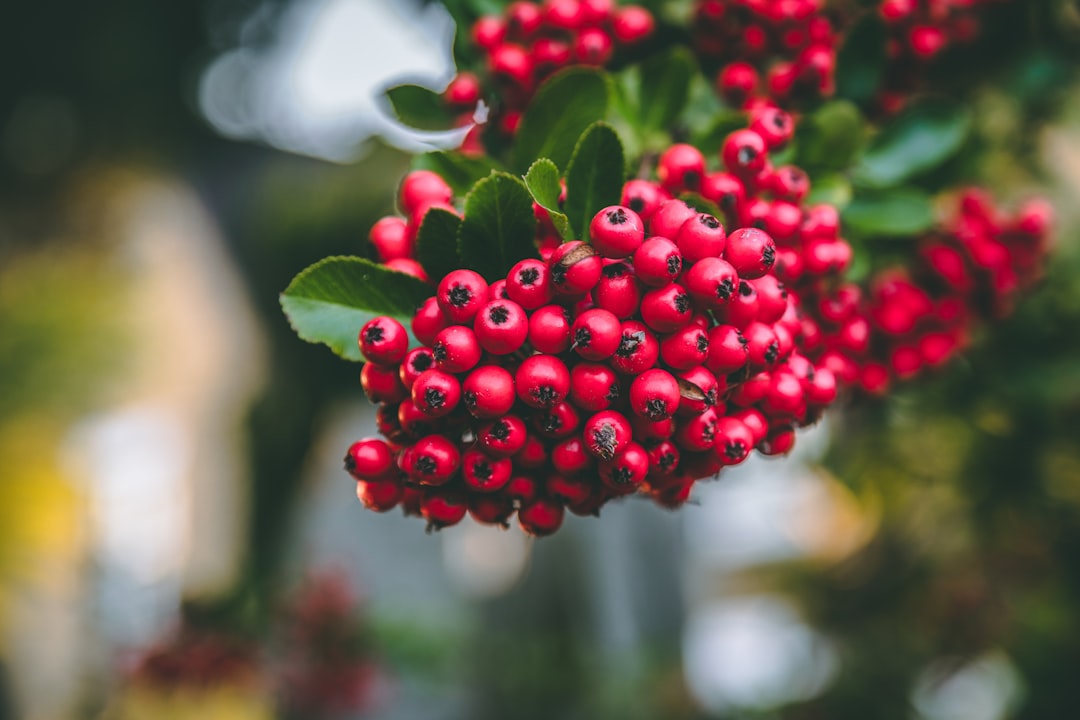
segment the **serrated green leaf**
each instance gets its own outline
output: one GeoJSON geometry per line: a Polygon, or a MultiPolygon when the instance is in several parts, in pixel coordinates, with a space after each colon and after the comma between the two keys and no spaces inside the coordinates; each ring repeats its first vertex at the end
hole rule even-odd
{"type": "Polygon", "coordinates": [[[567,167],[576,140],[587,127],[606,116],[609,102],[609,90],[607,77],[598,70],[578,66],[572,67],[555,74],[540,87],[523,116],[515,139],[512,167],[515,172],[524,173],[535,160],[541,157],[549,158],[559,167],[567,167]]]}
{"type": "Polygon", "coordinates": [[[417,234],[417,243],[416,247],[417,259],[425,269],[429,277],[437,279],[463,266],[458,250],[457,235],[462,221],[458,215],[441,208],[431,208],[425,215],[417,234]]]}
{"type": "Polygon", "coordinates": [[[560,236],[565,240],[575,239],[568,218],[560,209],[558,199],[561,192],[559,171],[555,164],[547,158],[542,158],[534,162],[525,176],[525,183],[535,201],[546,210],[560,236]]]}
{"type": "Polygon", "coordinates": [[[934,223],[934,213],[930,196],[917,188],[901,187],[883,191],[858,193],[842,211],[841,217],[846,230],[864,237],[901,237],[914,235],[929,229],[934,223]]]}
{"type": "Polygon", "coordinates": [[[367,321],[382,314],[395,317],[407,327],[415,310],[432,292],[432,288],[416,278],[390,270],[363,258],[338,256],[326,258],[299,273],[280,296],[280,303],[293,328],[301,338],[309,342],[326,344],[339,356],[352,361],[363,360],[357,344],[358,332],[367,321]]]}
{"type": "Polygon", "coordinates": [[[581,136],[576,145],[566,174],[567,194],[565,205],[570,224],[579,238],[587,239],[589,225],[594,215],[606,206],[619,204],[626,175],[624,150],[618,136],[607,123],[598,122],[589,127],[581,136]]]}
{"type": "Polygon", "coordinates": [[[465,195],[476,182],[490,174],[492,170],[501,169],[493,159],[486,157],[469,157],[455,151],[436,151],[416,155],[411,164],[413,170],[423,169],[435,172],[441,176],[453,190],[456,195],[465,195]]]}
{"type": "Polygon", "coordinates": [[[708,157],[717,154],[729,134],[735,131],[746,127],[748,119],[746,113],[739,111],[727,111],[714,116],[708,126],[696,133],[692,133],[690,142],[708,157]]]}
{"type": "Polygon", "coordinates": [[[439,93],[427,88],[411,84],[404,84],[388,88],[385,93],[395,115],[404,124],[415,129],[434,131],[449,130],[456,126],[456,117],[449,109],[439,93]]]}
{"type": "Polygon", "coordinates": [[[844,177],[840,175],[826,175],[813,181],[810,192],[806,199],[805,204],[809,205],[824,204],[832,205],[838,209],[842,209],[850,203],[852,198],[852,188],[850,182],[844,177]]]}
{"type": "Polygon", "coordinates": [[[797,153],[797,164],[814,177],[821,173],[841,171],[849,167],[864,142],[865,122],[861,113],[854,104],[846,100],[836,100],[826,104],[803,120],[799,125],[796,133],[797,153]]]}
{"type": "Polygon", "coordinates": [[[463,264],[493,282],[503,276],[517,262],[524,258],[537,256],[535,245],[536,221],[532,208],[532,197],[521,179],[502,172],[496,172],[477,183],[466,197],[464,219],[458,231],[458,245],[463,264]]]}
{"type": "Polygon", "coordinates": [[[966,141],[971,128],[971,113],[961,105],[941,100],[928,100],[914,105],[895,119],[875,137],[854,168],[852,179],[861,186],[881,188],[894,186],[940,165],[954,155],[966,141]]]}
{"type": "Polygon", "coordinates": [[[691,78],[695,76],[696,64],[688,49],[676,46],[669,51],[652,56],[638,66],[639,81],[636,108],[642,130],[648,132],[668,130],[686,106],[690,91],[691,78]]]}
{"type": "Polygon", "coordinates": [[[837,96],[865,106],[874,100],[876,94],[881,85],[881,80],[886,64],[887,34],[884,22],[877,13],[866,13],[846,35],[844,43],[838,54],[836,72],[837,96]]]}

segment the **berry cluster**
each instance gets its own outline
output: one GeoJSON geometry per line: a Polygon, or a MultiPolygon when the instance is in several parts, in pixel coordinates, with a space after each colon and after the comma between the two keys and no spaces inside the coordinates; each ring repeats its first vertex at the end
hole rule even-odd
{"type": "Polygon", "coordinates": [[[922,239],[914,268],[884,270],[871,280],[867,294],[854,284],[844,284],[821,296],[802,323],[806,353],[831,370],[842,383],[856,385],[869,394],[885,394],[893,381],[906,380],[945,363],[967,345],[973,325],[979,318],[1000,318],[1010,312],[1018,290],[1035,280],[1046,252],[1052,216],[1049,206],[1042,200],[1028,201],[1012,219],[1002,217],[988,196],[972,189],[962,194],[956,218],[940,232],[922,239]]]}
{"type": "Polygon", "coordinates": [[[822,0],[697,0],[692,30],[695,48],[707,67],[715,69],[716,87],[721,96],[736,107],[744,107],[765,99],[784,106],[833,95],[838,37],[831,20],[823,14],[822,0]]]}
{"type": "Polygon", "coordinates": [[[426,282],[430,280],[426,271],[415,258],[416,235],[427,211],[434,207],[457,213],[451,202],[453,195],[452,190],[438,174],[423,169],[408,173],[400,187],[398,197],[399,206],[406,217],[392,215],[381,218],[371,228],[368,238],[379,260],[389,268],[418,278],[426,282]]]}

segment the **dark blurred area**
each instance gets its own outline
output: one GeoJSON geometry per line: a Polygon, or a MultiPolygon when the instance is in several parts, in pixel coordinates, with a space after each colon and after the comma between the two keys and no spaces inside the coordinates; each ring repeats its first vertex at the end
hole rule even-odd
{"type": "Polygon", "coordinates": [[[355,367],[297,339],[280,310],[277,296],[296,272],[328,254],[364,254],[369,225],[388,212],[411,151],[441,139],[408,136],[378,113],[372,92],[397,75],[449,79],[452,27],[438,5],[370,0],[197,0],[169,3],[40,1],[9,6],[0,34],[0,515],[0,718],[712,718],[996,720],[1066,718],[1080,700],[1080,364],[1080,246],[1074,198],[1080,190],[1080,115],[1074,61],[1080,14],[1073,2],[1038,0],[987,29],[985,83],[953,83],[976,110],[979,155],[957,163],[1008,201],[1045,193],[1059,212],[1058,246],[1043,284],[961,362],[886,399],[846,407],[804,437],[794,458],[751,462],[705,489],[679,514],[627,500],[598,521],[573,519],[557,537],[540,542],[471,523],[427,537],[413,521],[363,512],[340,468],[342,448],[375,428],[355,367]]]}

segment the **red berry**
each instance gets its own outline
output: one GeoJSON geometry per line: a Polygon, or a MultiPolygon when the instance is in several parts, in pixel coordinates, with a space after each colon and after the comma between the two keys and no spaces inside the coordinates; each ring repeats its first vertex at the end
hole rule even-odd
{"type": "Polygon", "coordinates": [[[778,371],[771,374],[771,384],[762,405],[765,411],[774,416],[798,416],[805,413],[805,394],[802,382],[792,372],[778,371]]]}
{"type": "Polygon", "coordinates": [[[605,410],[591,416],[585,423],[583,433],[586,449],[592,454],[602,460],[611,460],[623,451],[632,438],[632,429],[630,423],[621,413],[610,410],[605,410]]]}
{"type": "Polygon", "coordinates": [[[357,480],[375,480],[388,476],[393,467],[393,454],[390,447],[385,441],[375,438],[367,438],[354,443],[349,447],[344,461],[346,470],[357,480]]]}
{"type": "Polygon", "coordinates": [[[436,298],[432,297],[427,299],[415,313],[411,323],[412,330],[418,341],[425,345],[430,346],[438,333],[448,325],[448,321],[440,308],[436,298]]]}
{"type": "Polygon", "coordinates": [[[407,396],[407,390],[401,382],[397,368],[373,363],[366,363],[361,370],[361,387],[371,402],[380,403],[392,403],[397,402],[407,396]]]}
{"type": "Polygon", "coordinates": [[[488,301],[488,284],[477,272],[462,269],[453,271],[444,277],[439,283],[436,296],[439,307],[450,322],[458,324],[470,324],[481,306],[488,301]]]}
{"type": "Polygon", "coordinates": [[[488,70],[495,80],[500,83],[504,92],[516,93],[525,92],[531,89],[534,67],[529,53],[519,45],[508,43],[504,43],[493,49],[488,57],[488,70]]]}
{"type": "Polygon", "coordinates": [[[622,324],[619,346],[610,360],[611,365],[619,372],[625,375],[635,376],[654,366],[659,356],[659,343],[651,331],[642,323],[635,321],[627,321],[622,324]]]}
{"type": "Polygon", "coordinates": [[[479,80],[474,73],[464,71],[458,73],[451,81],[443,93],[443,97],[448,104],[455,108],[472,109],[480,99],[481,91],[479,80]]]}
{"type": "Polygon", "coordinates": [[[451,373],[464,373],[476,366],[481,357],[482,353],[477,337],[473,330],[461,325],[453,325],[441,331],[436,337],[432,349],[433,357],[438,368],[451,373]]]}
{"type": "Polygon", "coordinates": [[[693,314],[694,306],[690,295],[682,286],[674,283],[664,287],[649,291],[643,297],[640,310],[642,319],[649,327],[658,332],[664,333],[673,331],[688,323],[693,314]]]}
{"type": "Polygon", "coordinates": [[[575,475],[592,467],[595,461],[592,455],[586,451],[583,440],[577,436],[565,440],[555,445],[551,452],[551,462],[557,472],[563,475],[575,475]]]}
{"type": "Polygon", "coordinates": [[[630,406],[633,412],[652,421],[656,421],[671,417],[675,414],[680,402],[680,390],[678,382],[675,377],[665,370],[654,368],[638,375],[631,384],[629,394],[630,406]]]}
{"type": "Polygon", "coordinates": [[[655,236],[646,239],[634,253],[632,262],[635,274],[642,283],[651,286],[664,286],[676,280],[682,272],[683,262],[683,257],[676,243],[664,237],[655,236]]]}
{"type": "Polygon", "coordinates": [[[403,497],[403,488],[398,482],[391,480],[377,480],[365,481],[361,480],[357,482],[356,492],[358,498],[367,509],[377,512],[387,512],[397,506],[403,497]]]}
{"type": "Polygon", "coordinates": [[[403,180],[399,192],[399,201],[404,214],[411,216],[419,212],[426,207],[437,203],[444,204],[449,204],[453,196],[452,190],[438,174],[427,170],[416,170],[407,174],[403,180]]]}
{"type": "Polygon", "coordinates": [[[533,428],[543,437],[553,439],[561,439],[574,433],[580,424],[580,418],[575,408],[569,402],[560,402],[552,407],[532,416],[533,428]]]}
{"type": "Polygon", "coordinates": [[[716,376],[703,366],[698,366],[688,370],[680,371],[675,374],[680,383],[680,401],[678,413],[685,416],[697,415],[716,405],[718,401],[720,386],[716,376]]]}
{"type": "Polygon", "coordinates": [[[614,49],[612,39],[605,31],[595,28],[586,28],[581,30],[575,39],[573,53],[577,61],[582,65],[601,66],[605,64],[611,59],[614,49]]]}
{"type": "Polygon", "coordinates": [[[671,475],[679,467],[680,453],[676,444],[669,440],[650,441],[646,446],[649,460],[649,477],[663,477],[671,475]]]}
{"type": "Polygon", "coordinates": [[[509,481],[513,467],[512,459],[508,458],[494,458],[477,449],[471,449],[464,453],[461,460],[462,476],[466,486],[471,489],[483,492],[493,492],[502,488],[509,481]]]}
{"type": "Polygon", "coordinates": [[[631,44],[636,43],[652,34],[654,26],[654,20],[652,14],[645,8],[635,5],[628,5],[614,10],[612,25],[612,31],[617,41],[624,44],[631,44]]]}
{"type": "Polygon", "coordinates": [[[716,427],[718,419],[716,408],[710,407],[700,413],[684,421],[676,432],[675,439],[681,449],[691,452],[706,452],[714,447],[716,440],[716,427]]]}
{"type": "Polygon", "coordinates": [[[385,316],[381,316],[366,322],[359,332],[358,341],[360,351],[368,361],[384,365],[393,365],[401,362],[407,352],[409,341],[408,335],[404,327],[395,319],[385,316]]]}
{"type": "Polygon", "coordinates": [[[524,360],[515,373],[515,384],[518,397],[527,405],[537,408],[549,408],[563,401],[569,393],[570,385],[570,374],[565,364],[556,357],[549,355],[535,355],[524,360]]]}
{"type": "Polygon", "coordinates": [[[716,441],[714,452],[724,466],[736,465],[744,461],[757,443],[751,431],[743,421],[734,416],[720,417],[715,425],[716,441]]]}
{"type": "Polygon", "coordinates": [[[518,262],[510,271],[506,280],[506,291],[509,298],[520,305],[524,310],[533,310],[551,302],[553,297],[553,291],[548,267],[546,263],[536,259],[529,258],[518,262]]]}
{"type": "Polygon", "coordinates": [[[427,283],[430,279],[422,266],[414,260],[406,258],[398,258],[386,261],[384,264],[387,269],[417,278],[423,282],[427,283]]]}
{"type": "Polygon", "coordinates": [[[789,114],[777,108],[766,108],[753,114],[749,130],[756,132],[763,140],[768,150],[775,150],[783,148],[792,138],[794,134],[794,120],[789,114]]]}
{"type": "Polygon", "coordinates": [[[722,68],[716,79],[716,89],[730,104],[741,107],[754,93],[758,83],[758,73],[751,63],[743,62],[733,62],[722,68]]]}
{"type": "Polygon", "coordinates": [[[707,258],[719,258],[724,249],[726,241],[726,233],[720,221],[714,216],[704,213],[699,213],[686,221],[680,229],[675,241],[684,259],[692,263],[707,258]]]}
{"type": "Polygon", "coordinates": [[[702,196],[719,206],[724,213],[729,225],[736,225],[741,217],[746,200],[746,188],[742,181],[734,175],[727,173],[714,173],[707,175],[703,183],[701,192],[702,196]]]}
{"type": "Polygon", "coordinates": [[[512,415],[505,415],[480,427],[477,431],[477,441],[488,454],[495,457],[506,457],[514,455],[523,449],[526,443],[528,435],[524,421],[519,417],[512,415]]]}
{"type": "Polygon", "coordinates": [[[548,265],[553,287],[559,293],[567,295],[579,295],[589,292],[599,281],[602,269],[602,261],[593,247],[579,241],[571,241],[556,248],[549,259],[548,265]]]}
{"type": "Polygon", "coordinates": [[[618,399],[620,392],[618,377],[608,364],[588,363],[579,363],[572,368],[569,398],[577,407],[590,412],[596,412],[607,408],[618,399]]]}
{"type": "Polygon", "coordinates": [[[630,442],[620,454],[611,460],[601,462],[598,469],[601,480],[610,488],[620,493],[631,492],[643,483],[649,471],[649,454],[641,445],[635,442],[630,442]]]}
{"type": "Polygon", "coordinates": [[[660,156],[657,164],[656,173],[662,187],[669,192],[673,194],[686,190],[697,192],[700,188],[705,171],[705,158],[697,148],[688,144],[676,144],[667,148],[660,156]]]}
{"type": "Polygon", "coordinates": [[[440,435],[430,435],[419,440],[408,451],[409,459],[405,470],[411,479],[424,485],[441,485],[447,483],[457,471],[460,463],[460,453],[455,443],[440,435]]]}
{"type": "Polygon", "coordinates": [[[664,363],[676,370],[687,370],[693,367],[704,363],[708,354],[708,339],[705,331],[697,325],[691,325],[680,329],[663,339],[660,344],[660,355],[664,363]]]}
{"type": "Polygon", "coordinates": [[[411,399],[405,399],[397,406],[395,420],[401,433],[405,436],[404,440],[415,439],[431,434],[437,429],[438,425],[433,418],[422,411],[415,405],[411,399]]]}
{"type": "Polygon", "coordinates": [[[529,434],[523,447],[520,451],[513,456],[514,462],[517,467],[528,469],[535,469],[541,467],[547,462],[548,456],[548,450],[546,446],[539,438],[532,434],[529,434]]]}
{"type": "Polygon", "coordinates": [[[597,361],[605,359],[614,354],[620,345],[622,324],[612,312],[598,308],[594,308],[581,313],[571,326],[572,347],[584,360],[597,361]]]}
{"type": "Polygon", "coordinates": [[[709,331],[709,352],[704,364],[709,370],[718,375],[727,375],[743,368],[749,360],[747,341],[738,328],[732,325],[720,325],[709,331]]]}
{"type": "Polygon", "coordinates": [[[518,519],[520,526],[524,532],[539,537],[551,535],[561,527],[564,515],[564,510],[562,505],[552,500],[544,499],[539,499],[521,507],[518,512],[518,519]]]}
{"type": "Polygon", "coordinates": [[[468,498],[468,513],[476,521],[483,524],[500,526],[504,528],[509,528],[508,520],[513,514],[515,509],[513,499],[504,493],[494,494],[471,494],[468,498]]]}
{"type": "Polygon", "coordinates": [[[442,417],[453,411],[461,400],[461,386],[457,379],[452,375],[439,369],[433,369],[425,372],[416,379],[411,390],[411,396],[413,404],[426,415],[433,418],[442,417]]]}
{"type": "Polygon", "coordinates": [[[483,350],[495,355],[505,355],[516,351],[521,348],[528,334],[529,328],[528,316],[518,304],[510,300],[495,300],[485,305],[478,311],[474,321],[474,329],[476,338],[483,350]]]}
{"type": "Polygon", "coordinates": [[[630,208],[643,220],[647,222],[663,203],[670,199],[670,195],[655,184],[649,181],[640,179],[629,180],[624,186],[620,205],[630,208]]]}
{"type": "Polygon", "coordinates": [[[773,239],[763,231],[755,228],[742,228],[735,231],[728,236],[724,257],[735,269],[741,278],[750,279],[758,278],[766,274],[772,267],[775,261],[776,248],[773,239]]]}
{"type": "Polygon", "coordinates": [[[739,276],[734,267],[728,262],[719,258],[712,257],[700,260],[693,265],[685,275],[684,284],[691,295],[703,306],[716,310],[723,308],[732,298],[739,283],[739,276]]]}
{"type": "Polygon", "coordinates": [[[372,227],[368,234],[369,241],[375,249],[378,256],[383,262],[400,258],[411,258],[413,254],[413,243],[404,219],[394,216],[388,216],[380,219],[372,227]]]}
{"type": "Polygon", "coordinates": [[[767,156],[767,147],[763,138],[756,132],[747,129],[733,132],[726,138],[721,151],[721,158],[728,171],[741,178],[753,177],[765,167],[767,156]]]}
{"type": "Polygon", "coordinates": [[[685,222],[695,216],[697,212],[681,200],[673,199],[664,202],[649,218],[649,231],[651,235],[661,236],[673,240],[677,237],[680,229],[685,222]]]}
{"type": "Polygon", "coordinates": [[[514,379],[512,374],[501,366],[485,365],[471,371],[462,384],[462,398],[468,411],[475,417],[480,418],[498,417],[510,411],[515,401],[514,379]]]}
{"type": "Polygon", "coordinates": [[[644,240],[644,222],[632,209],[619,205],[607,207],[599,211],[590,222],[589,235],[592,244],[602,257],[621,258],[631,256],[644,240]]]}
{"type": "Polygon", "coordinates": [[[412,385],[420,374],[434,367],[434,359],[432,351],[428,348],[422,347],[408,351],[399,368],[399,378],[406,389],[411,389],[412,385]]]}
{"type": "Polygon", "coordinates": [[[749,360],[752,367],[759,368],[769,367],[776,363],[779,358],[780,351],[775,332],[771,326],[758,322],[752,322],[743,330],[743,334],[747,341],[747,347],[749,360]]]}
{"type": "Polygon", "coordinates": [[[571,328],[568,311],[561,305],[548,305],[534,311],[529,320],[529,333],[528,338],[533,348],[539,352],[552,355],[559,354],[568,350],[571,344],[571,328]]]}
{"type": "Polygon", "coordinates": [[[741,280],[738,284],[738,290],[733,296],[730,302],[725,305],[720,313],[722,321],[743,329],[758,319],[760,304],[755,287],[748,280],[741,280]]]}
{"type": "Polygon", "coordinates": [[[441,490],[430,490],[424,494],[420,507],[421,516],[427,520],[429,530],[437,530],[455,525],[463,519],[467,511],[467,506],[461,497],[455,493],[449,493],[441,490]]]}

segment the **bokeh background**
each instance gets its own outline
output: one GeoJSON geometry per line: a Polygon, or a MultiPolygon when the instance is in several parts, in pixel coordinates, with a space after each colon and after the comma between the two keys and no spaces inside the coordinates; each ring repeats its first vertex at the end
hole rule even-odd
{"type": "Polygon", "coordinates": [[[452,23],[442,6],[410,0],[189,0],[178,2],[40,0],[8,6],[0,32],[0,718],[716,718],[984,720],[1073,717],[1080,704],[1080,248],[1077,236],[1080,160],[1079,9],[1066,0],[1025,0],[1025,22],[997,27],[969,62],[985,69],[984,81],[963,86],[974,108],[981,153],[970,173],[1008,201],[1045,193],[1059,210],[1057,247],[1045,282],[961,362],[882,401],[849,406],[805,434],[789,460],[752,462],[699,489],[692,504],[675,514],[632,499],[605,510],[601,522],[570,517],[563,532],[543,541],[469,523],[427,536],[416,521],[362,511],[339,459],[350,441],[374,432],[374,414],[360,392],[357,368],[295,338],[279,309],[278,294],[297,271],[325,255],[363,253],[369,224],[389,211],[410,151],[453,144],[454,136],[410,134],[390,120],[376,96],[392,79],[418,79],[437,89],[452,77],[452,23]]]}

